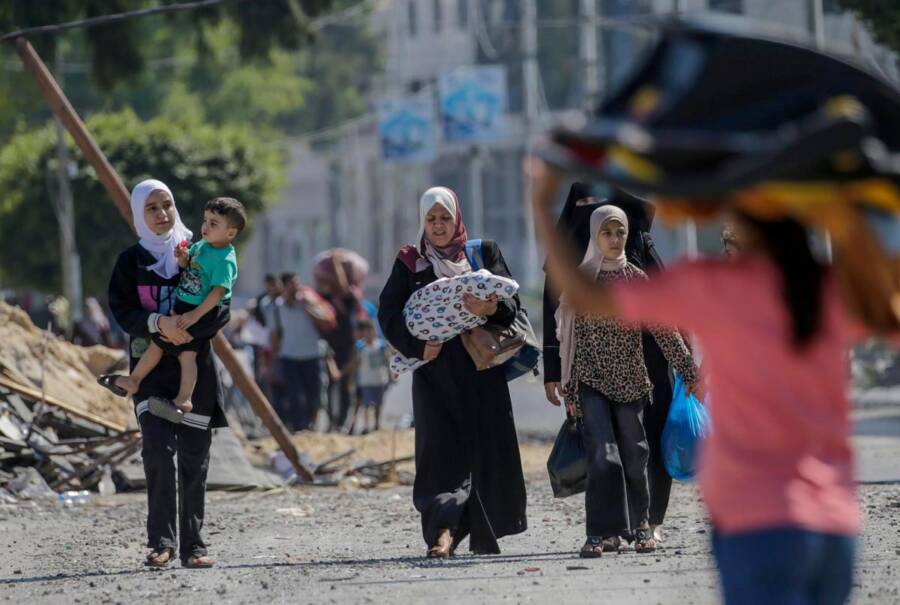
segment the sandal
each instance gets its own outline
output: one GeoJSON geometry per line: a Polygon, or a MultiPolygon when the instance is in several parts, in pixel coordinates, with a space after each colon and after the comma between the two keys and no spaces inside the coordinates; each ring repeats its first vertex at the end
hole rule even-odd
{"type": "Polygon", "coordinates": [[[436,542],[427,552],[427,558],[449,558],[453,553],[455,546],[452,534],[448,528],[440,531],[436,542]]]}
{"type": "Polygon", "coordinates": [[[579,553],[581,558],[601,558],[604,551],[603,539],[596,537],[588,537],[586,540],[579,553]]]}
{"type": "Polygon", "coordinates": [[[206,569],[211,568],[215,565],[215,561],[206,555],[192,555],[181,562],[183,567],[191,569],[206,569]]]}
{"type": "Polygon", "coordinates": [[[145,566],[160,569],[168,566],[174,557],[174,548],[161,548],[159,549],[155,549],[148,554],[144,563],[145,566]],[[165,556],[164,561],[161,557],[165,556]]]}
{"type": "Polygon", "coordinates": [[[153,415],[159,417],[175,424],[179,424],[183,422],[184,418],[183,412],[174,405],[170,400],[163,398],[154,396],[149,398],[148,402],[149,412],[153,415]]]}
{"type": "Polygon", "coordinates": [[[653,536],[653,532],[648,528],[638,528],[635,532],[635,543],[634,548],[636,553],[653,553],[657,548],[657,543],[653,536]]]}
{"type": "Polygon", "coordinates": [[[110,391],[120,397],[126,397],[130,395],[126,390],[116,384],[116,379],[123,375],[113,374],[105,374],[97,377],[97,383],[110,391]]]}

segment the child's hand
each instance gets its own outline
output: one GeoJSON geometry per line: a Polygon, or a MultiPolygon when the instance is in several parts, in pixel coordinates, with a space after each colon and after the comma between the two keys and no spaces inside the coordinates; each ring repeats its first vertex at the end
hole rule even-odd
{"type": "Polygon", "coordinates": [[[178,316],[178,327],[185,330],[189,328],[195,324],[200,318],[195,311],[191,311],[178,316]]]}
{"type": "Polygon", "coordinates": [[[183,269],[187,267],[190,259],[189,251],[189,243],[186,239],[178,244],[175,250],[175,256],[179,266],[183,269]]]}

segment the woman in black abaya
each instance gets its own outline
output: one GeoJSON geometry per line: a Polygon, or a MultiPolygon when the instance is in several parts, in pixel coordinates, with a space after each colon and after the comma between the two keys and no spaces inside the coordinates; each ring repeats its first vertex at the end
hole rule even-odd
{"type": "MultiPolygon", "coordinates": [[[[557,224],[558,230],[568,238],[576,258],[582,258],[590,240],[589,225],[591,213],[603,204],[611,204],[624,209],[631,226],[626,245],[626,253],[629,261],[645,271],[652,280],[653,272],[664,269],[661,260],[657,254],[649,233],[654,216],[652,204],[616,188],[609,199],[594,198],[591,184],[573,182],[557,224]]],[[[644,413],[644,425],[650,447],[650,459],[648,463],[648,474],[650,489],[650,512],[649,521],[657,541],[662,541],[663,536],[658,529],[663,523],[669,502],[672,480],[665,469],[661,453],[661,436],[667,418],[672,397],[672,388],[669,365],[654,338],[644,332],[643,341],[645,362],[653,387],[652,405],[647,406],[644,413]]],[[[560,405],[559,391],[561,375],[559,344],[556,334],[556,321],[555,314],[559,304],[558,293],[553,291],[550,281],[546,277],[543,298],[543,350],[545,391],[548,400],[555,405],[560,405]]]]}
{"type": "MultiPolygon", "coordinates": [[[[456,194],[444,187],[434,187],[425,192],[419,203],[421,230],[417,245],[402,248],[380,298],[378,318],[387,340],[404,356],[429,361],[414,372],[412,390],[416,429],[415,442],[416,476],[413,495],[414,505],[421,515],[423,534],[429,557],[448,557],[464,537],[470,536],[470,551],[482,554],[500,553],[498,538],[526,530],[526,495],[509,391],[502,366],[478,372],[458,336],[442,344],[421,341],[408,332],[402,309],[412,293],[439,278],[456,276],[472,271],[465,254],[467,235],[456,194]]],[[[487,316],[489,324],[511,326],[519,309],[519,299],[482,301],[471,296],[463,302],[470,313],[487,316]]],[[[485,268],[496,275],[511,277],[497,243],[485,239],[481,247],[485,268]]]]}

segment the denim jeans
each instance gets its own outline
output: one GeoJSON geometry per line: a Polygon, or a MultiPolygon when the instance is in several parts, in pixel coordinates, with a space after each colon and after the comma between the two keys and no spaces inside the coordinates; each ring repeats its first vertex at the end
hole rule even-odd
{"type": "Polygon", "coordinates": [[[809,531],[797,528],[784,527],[724,536],[718,533],[713,534],[713,550],[719,570],[725,604],[730,605],[839,605],[847,602],[852,587],[855,538],[809,531]]]}

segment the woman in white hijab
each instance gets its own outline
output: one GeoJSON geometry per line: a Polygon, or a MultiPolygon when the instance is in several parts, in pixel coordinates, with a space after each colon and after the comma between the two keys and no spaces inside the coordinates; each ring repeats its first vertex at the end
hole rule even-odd
{"type": "MultiPolygon", "coordinates": [[[[402,309],[413,292],[440,278],[460,275],[472,270],[464,252],[468,236],[457,195],[446,187],[434,187],[425,192],[419,202],[420,229],[416,244],[402,247],[380,298],[378,318],[386,339],[405,357],[432,360],[413,373],[412,395],[416,430],[415,454],[417,470],[412,502],[421,515],[423,535],[429,557],[449,557],[464,538],[470,536],[469,549],[476,553],[500,553],[498,538],[526,530],[525,491],[509,391],[502,366],[478,372],[458,337],[433,347],[409,333],[402,309]]],[[[519,310],[519,299],[482,301],[473,297],[461,303],[471,312],[488,317],[488,324],[510,327],[519,310]]],[[[482,240],[483,267],[497,275],[512,277],[496,241],[482,240]]],[[[435,322],[447,310],[433,309],[435,322]]]]}
{"type": "MultiPolygon", "coordinates": [[[[197,355],[198,379],[192,400],[198,413],[186,414],[183,423],[177,425],[149,413],[149,398],[173,399],[177,393],[180,381],[180,368],[176,357],[166,355],[141,383],[139,391],[134,395],[135,411],[142,434],[142,456],[148,491],[148,546],[151,550],[144,564],[163,568],[173,560],[177,547],[183,565],[190,567],[208,567],[212,565],[200,532],[203,523],[206,476],[209,456],[210,428],[226,426],[217,376],[208,344],[197,355]],[[176,527],[180,527],[180,536],[176,537],[176,527]],[[177,466],[173,458],[177,452],[177,466]]],[[[109,283],[108,298],[111,312],[117,323],[129,336],[130,368],[134,367],[149,344],[150,334],[158,332],[175,344],[190,342],[191,335],[177,328],[175,316],[171,316],[179,274],[174,252],[178,243],[193,236],[180,219],[171,190],[161,181],[149,179],[137,184],[131,195],[132,219],[140,240],[119,255],[109,283]]],[[[230,317],[228,305],[223,305],[210,337],[227,323],[230,317]]],[[[107,383],[115,378],[106,375],[107,383]]]]}
{"type": "MultiPolygon", "coordinates": [[[[650,404],[653,388],[645,365],[641,331],[604,316],[575,315],[563,291],[556,317],[561,359],[563,393],[570,413],[581,419],[582,434],[588,456],[588,469],[585,495],[587,539],[580,552],[581,557],[600,557],[603,552],[618,551],[622,535],[635,539],[635,550],[640,553],[655,551],[656,543],[649,525],[650,499],[647,470],[649,447],[643,423],[643,409],[650,404]]],[[[627,261],[625,249],[629,225],[626,213],[616,206],[606,205],[595,210],[590,217],[590,242],[579,269],[597,282],[646,279],[646,273],[627,261]]],[[[651,333],[668,361],[679,371],[689,389],[698,381],[698,372],[690,353],[680,335],[675,331],[651,329],[651,333]]]]}

